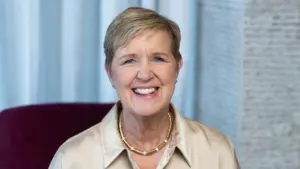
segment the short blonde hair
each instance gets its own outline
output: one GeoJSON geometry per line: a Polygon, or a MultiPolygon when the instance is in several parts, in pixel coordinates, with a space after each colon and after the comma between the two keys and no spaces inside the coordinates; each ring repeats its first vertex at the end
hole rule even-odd
{"type": "Polygon", "coordinates": [[[177,61],[181,60],[181,55],[179,50],[181,37],[180,29],[177,24],[173,21],[163,16],[152,10],[144,8],[138,7],[130,7],[121,13],[112,21],[107,30],[104,42],[104,51],[106,56],[105,63],[111,69],[111,64],[116,51],[120,47],[127,44],[132,39],[140,34],[144,33],[145,31],[154,30],[163,30],[168,32],[170,36],[172,42],[171,47],[172,53],[177,61]]]}

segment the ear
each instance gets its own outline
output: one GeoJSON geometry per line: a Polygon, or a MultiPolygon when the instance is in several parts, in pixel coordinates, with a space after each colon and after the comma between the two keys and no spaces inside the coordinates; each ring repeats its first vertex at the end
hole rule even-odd
{"type": "Polygon", "coordinates": [[[183,65],[183,61],[181,57],[177,63],[177,76],[178,76],[181,69],[183,65]]]}
{"type": "Polygon", "coordinates": [[[103,65],[105,66],[105,69],[111,83],[112,83],[112,77],[111,66],[110,68],[107,64],[103,65]]]}

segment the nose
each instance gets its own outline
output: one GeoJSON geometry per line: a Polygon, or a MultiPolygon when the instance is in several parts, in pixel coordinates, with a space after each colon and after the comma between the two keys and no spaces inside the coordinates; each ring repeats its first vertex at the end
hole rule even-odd
{"type": "Polygon", "coordinates": [[[140,80],[144,81],[148,81],[152,79],[154,75],[153,74],[152,70],[151,65],[148,64],[150,63],[144,62],[146,63],[142,63],[140,66],[139,71],[137,75],[137,78],[140,80]]]}

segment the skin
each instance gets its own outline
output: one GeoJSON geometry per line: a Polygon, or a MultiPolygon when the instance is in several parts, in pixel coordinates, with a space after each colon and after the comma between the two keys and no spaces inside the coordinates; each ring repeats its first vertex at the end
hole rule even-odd
{"type": "MultiPolygon", "coordinates": [[[[169,35],[166,31],[159,31],[148,31],[134,38],[125,46],[121,47],[116,51],[110,68],[106,67],[106,70],[111,82],[115,88],[117,92],[123,107],[122,113],[123,127],[125,137],[132,146],[147,150],[154,148],[163,141],[166,137],[169,125],[169,120],[168,115],[171,98],[174,92],[177,77],[182,66],[182,60],[176,61],[176,60],[171,51],[171,39],[169,35]],[[153,94],[141,95],[134,92],[134,88],[154,88],[158,89],[153,94]]],[[[161,151],[150,156],[140,156],[132,152],[133,157],[138,164],[150,166],[147,161],[152,157],[157,164],[164,150],[161,151]]]]}

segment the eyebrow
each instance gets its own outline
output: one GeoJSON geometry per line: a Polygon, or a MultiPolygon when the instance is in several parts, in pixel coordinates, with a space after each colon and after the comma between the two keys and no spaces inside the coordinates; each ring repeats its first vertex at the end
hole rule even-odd
{"type": "Polygon", "coordinates": [[[169,55],[169,54],[162,52],[155,52],[151,54],[154,55],[163,55],[168,57],[169,55]]]}
{"type": "MultiPolygon", "coordinates": [[[[119,60],[121,60],[127,57],[137,57],[137,54],[131,53],[127,54],[125,54],[119,57],[119,60]]],[[[168,57],[169,57],[169,54],[162,52],[155,52],[151,53],[152,56],[161,55],[168,57]]]]}
{"type": "Polygon", "coordinates": [[[132,53],[128,53],[130,54],[126,54],[119,57],[119,60],[123,59],[127,57],[136,57],[136,54],[132,53]]]}

